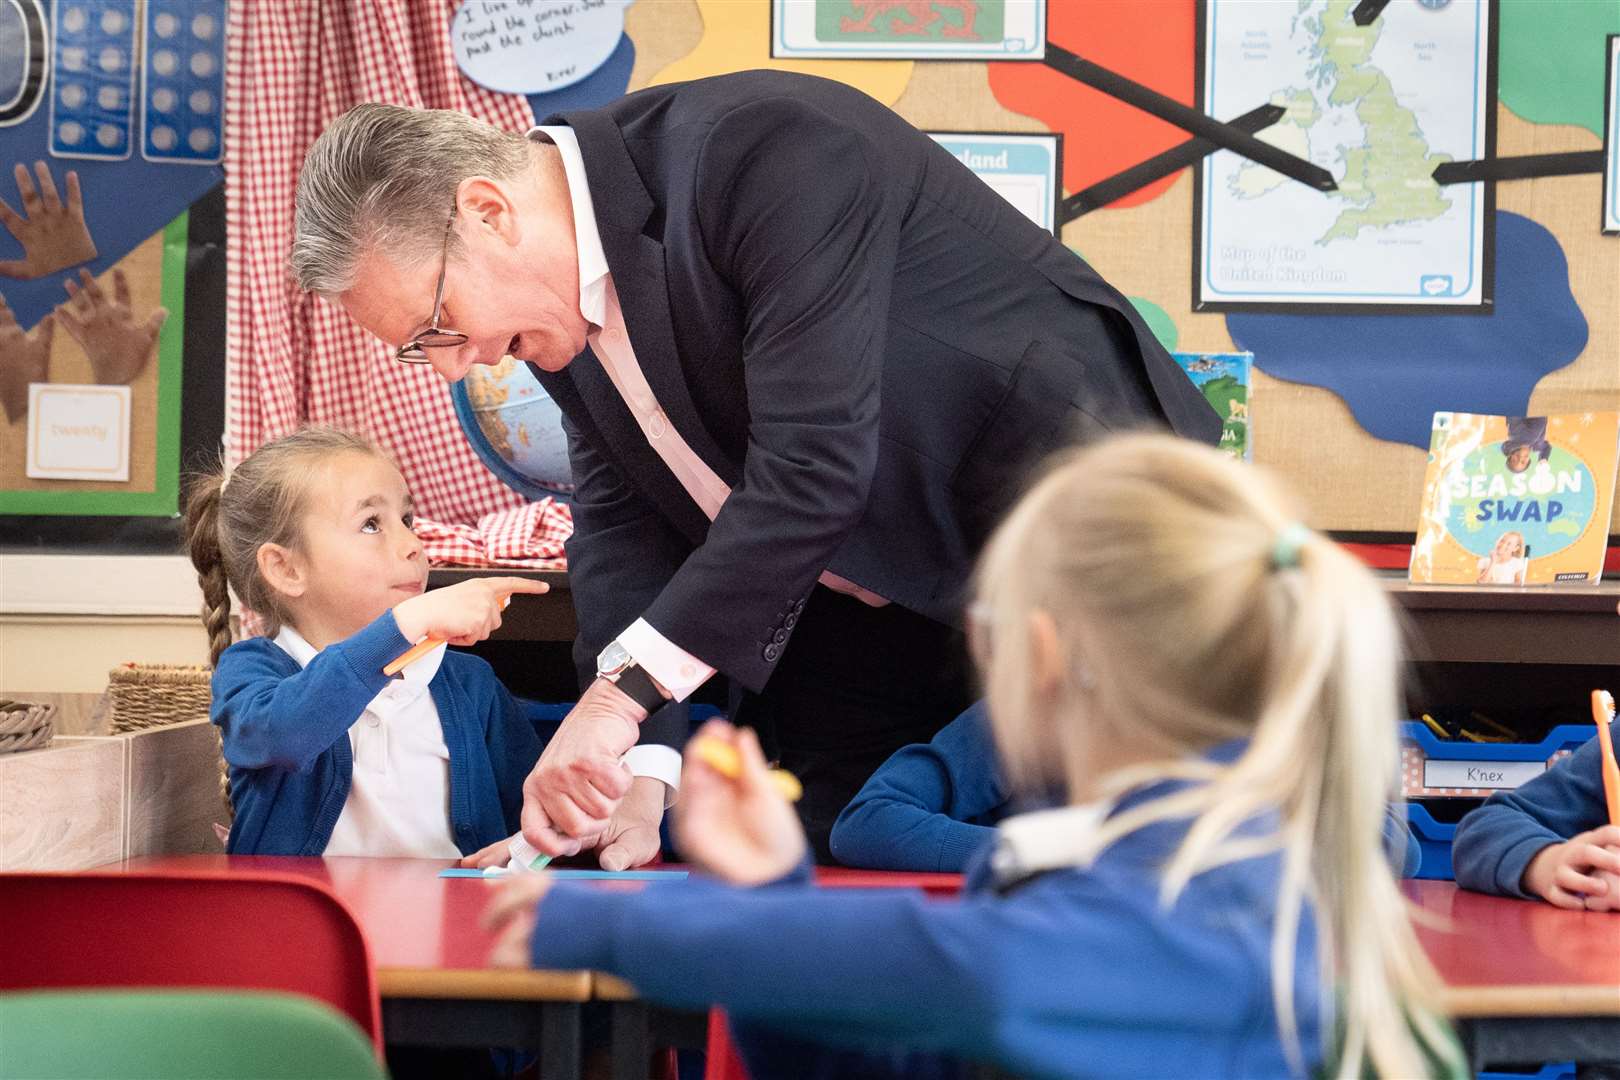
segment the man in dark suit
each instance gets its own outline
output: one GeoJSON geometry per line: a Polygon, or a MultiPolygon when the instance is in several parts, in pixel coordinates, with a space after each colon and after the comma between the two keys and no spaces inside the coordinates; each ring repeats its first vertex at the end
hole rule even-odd
{"type": "Polygon", "coordinates": [[[971,699],[958,624],[974,555],[1034,463],[1053,449],[1127,427],[1158,426],[1214,443],[1221,423],[1124,298],[1079,258],[1016,211],[937,144],[865,94],[836,82],[777,72],[750,72],[640,91],[602,109],[563,113],[522,141],[456,115],[364,106],[340,119],[313,148],[301,177],[293,267],[304,287],[335,297],[361,324],[451,379],[509,353],[530,363],[565,415],[577,492],[568,554],[586,691],[529,780],[523,831],[541,849],[564,853],[594,839],[608,865],[650,857],[647,822],[657,823],[652,786],[639,800],[616,758],[639,738],[679,739],[677,710],[667,707],[716,671],[730,678],[737,718],[760,729],[768,749],[807,784],[800,812],[820,853],[833,818],[874,767],[901,744],[926,739],[971,699]]]}

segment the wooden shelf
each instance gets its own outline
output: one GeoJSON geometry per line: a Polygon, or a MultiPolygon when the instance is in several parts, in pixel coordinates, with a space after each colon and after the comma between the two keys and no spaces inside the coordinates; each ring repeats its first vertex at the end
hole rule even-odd
{"type": "Polygon", "coordinates": [[[1620,665],[1620,579],[1593,584],[1537,587],[1415,585],[1392,575],[1385,584],[1391,598],[1406,616],[1408,658],[1415,662],[1461,662],[1515,664],[1620,665]]]}

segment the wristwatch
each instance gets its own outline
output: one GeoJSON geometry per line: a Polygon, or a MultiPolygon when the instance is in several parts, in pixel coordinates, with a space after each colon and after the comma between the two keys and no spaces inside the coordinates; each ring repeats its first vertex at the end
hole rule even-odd
{"type": "Polygon", "coordinates": [[[670,701],[658,687],[652,678],[619,641],[615,639],[607,645],[597,657],[597,676],[613,683],[650,715],[670,701]]]}

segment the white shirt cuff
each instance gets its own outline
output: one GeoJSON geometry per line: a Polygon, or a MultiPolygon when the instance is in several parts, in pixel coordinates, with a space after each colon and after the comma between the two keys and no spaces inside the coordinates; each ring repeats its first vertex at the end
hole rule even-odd
{"type": "Polygon", "coordinates": [[[649,777],[662,781],[666,787],[664,808],[668,809],[674,803],[679,787],[682,760],[680,754],[670,746],[657,744],[641,744],[633,747],[620,759],[635,777],[649,777]]]}
{"type": "Polygon", "coordinates": [[[715,673],[715,669],[668,640],[643,619],[638,619],[616,639],[642,667],[678,702],[683,701],[715,673]]]}

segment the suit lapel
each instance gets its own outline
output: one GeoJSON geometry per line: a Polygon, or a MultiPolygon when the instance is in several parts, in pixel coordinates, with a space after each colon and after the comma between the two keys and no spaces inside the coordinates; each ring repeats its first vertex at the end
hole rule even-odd
{"type": "Polygon", "coordinates": [[[741,469],[724,455],[702,421],[685,380],[670,313],[663,244],[642,232],[655,207],[626,148],[620,130],[604,111],[565,113],[560,119],[575,129],[594,203],[602,244],[638,364],[666,416],[691,449],[727,484],[734,486],[741,480],[741,469]]]}
{"type": "Polygon", "coordinates": [[[568,416],[585,418],[589,423],[577,424],[589,439],[594,439],[597,452],[616,464],[625,474],[625,481],[648,497],[652,503],[696,545],[702,542],[710,522],[655,452],[591,349],[587,347],[565,370],[553,373],[531,366],[531,370],[557,404],[568,416]]]}

